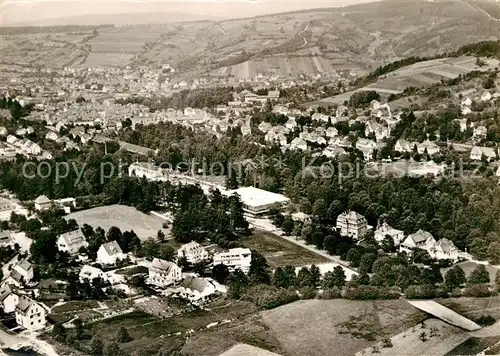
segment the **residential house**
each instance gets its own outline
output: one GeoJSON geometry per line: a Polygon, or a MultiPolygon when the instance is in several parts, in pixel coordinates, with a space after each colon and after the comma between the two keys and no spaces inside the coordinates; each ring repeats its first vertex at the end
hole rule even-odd
{"type": "Polygon", "coordinates": [[[59,251],[65,252],[71,255],[77,255],[80,249],[88,247],[88,243],[83,233],[80,229],[76,229],[78,230],[71,231],[60,235],[57,240],[57,246],[59,251]]]}
{"type": "Polygon", "coordinates": [[[329,120],[329,116],[327,115],[316,112],[311,116],[311,118],[313,121],[317,121],[327,123],[329,120]]]}
{"type": "Polygon", "coordinates": [[[420,229],[415,233],[408,236],[400,245],[400,252],[405,252],[410,253],[414,248],[418,248],[426,250],[435,245],[436,241],[432,235],[428,232],[420,229]]]}
{"type": "Polygon", "coordinates": [[[183,245],[177,250],[178,258],[185,257],[189,263],[194,264],[205,260],[209,257],[207,252],[204,247],[195,241],[191,242],[183,245]]]}
{"type": "Polygon", "coordinates": [[[459,260],[460,254],[460,250],[454,245],[452,241],[447,239],[443,238],[436,243],[427,250],[432,258],[439,259],[449,259],[455,261],[459,260]]]}
{"type": "Polygon", "coordinates": [[[33,265],[26,260],[24,260],[17,263],[12,270],[9,275],[6,281],[9,283],[18,287],[21,287],[23,283],[29,283],[33,279],[34,275],[34,270],[33,265]]]}
{"type": "Polygon", "coordinates": [[[337,217],[336,225],[337,231],[339,231],[342,236],[349,236],[356,240],[357,240],[365,236],[368,230],[367,220],[364,216],[354,211],[346,211],[337,217]]]}
{"type": "Polygon", "coordinates": [[[481,95],[481,101],[490,101],[492,98],[492,94],[490,92],[486,91],[481,95]]]}
{"type": "Polygon", "coordinates": [[[322,155],[326,156],[324,157],[333,158],[343,156],[347,154],[344,148],[336,146],[330,146],[332,145],[328,146],[322,151],[322,155]]]}
{"type": "Polygon", "coordinates": [[[7,136],[8,132],[6,128],[4,126],[0,126],[0,136],[7,136]]]}
{"type": "Polygon", "coordinates": [[[178,286],[167,289],[164,293],[171,297],[177,297],[186,300],[192,304],[200,306],[209,301],[217,292],[222,290],[221,286],[216,282],[209,278],[202,278],[194,276],[188,276],[178,286]]]}
{"type": "Polygon", "coordinates": [[[473,112],[472,111],[470,107],[462,107],[461,113],[463,114],[461,115],[467,116],[465,115],[469,115],[473,112]]]}
{"type": "Polygon", "coordinates": [[[500,166],[499,166],[496,172],[496,176],[500,178],[500,166]]]}
{"type": "Polygon", "coordinates": [[[250,268],[251,257],[251,253],[250,249],[246,248],[234,248],[227,251],[215,254],[213,265],[223,264],[227,266],[230,271],[234,271],[239,269],[247,274],[250,268]]]}
{"type": "Polygon", "coordinates": [[[463,106],[470,107],[472,105],[472,101],[468,96],[466,99],[462,100],[461,105],[463,106]]]}
{"type": "Polygon", "coordinates": [[[310,223],[312,220],[311,216],[302,212],[296,212],[292,214],[291,213],[292,220],[304,223],[310,223]]]}
{"type": "Polygon", "coordinates": [[[394,147],[394,151],[402,153],[407,152],[412,152],[413,150],[412,144],[409,142],[403,139],[398,139],[394,147]]]}
{"type": "Polygon", "coordinates": [[[98,268],[88,265],[84,265],[81,269],[79,275],[79,279],[82,283],[86,281],[91,283],[94,279],[99,278],[104,278],[104,272],[98,268]]]}
{"type": "Polygon", "coordinates": [[[474,138],[476,142],[485,139],[487,135],[487,128],[484,126],[479,126],[473,129],[473,138],[474,138]]]}
{"type": "Polygon", "coordinates": [[[373,154],[377,146],[376,142],[368,139],[359,138],[356,143],[356,148],[363,153],[364,159],[366,161],[370,161],[374,159],[373,154]]]}
{"type": "Polygon", "coordinates": [[[425,140],[424,142],[416,144],[418,153],[423,155],[426,151],[431,156],[436,154],[440,152],[440,149],[438,145],[433,142],[429,140],[425,140]]]}
{"type": "Polygon", "coordinates": [[[100,246],[97,253],[97,262],[104,265],[114,265],[117,261],[122,260],[127,258],[126,254],[124,254],[122,250],[116,241],[111,241],[100,246]]]}
{"type": "Polygon", "coordinates": [[[14,312],[19,301],[19,296],[13,292],[9,285],[10,284],[4,283],[0,289],[0,300],[1,306],[5,314],[6,313],[10,313],[14,312]]]}
{"type": "Polygon", "coordinates": [[[306,151],[308,147],[307,144],[307,143],[304,139],[297,137],[293,139],[290,144],[290,149],[293,150],[299,150],[306,151]]]}
{"type": "Polygon", "coordinates": [[[365,130],[365,136],[370,136],[368,135],[374,134],[377,141],[381,141],[386,138],[390,136],[390,131],[388,126],[381,123],[377,123],[376,121],[371,120],[366,123],[365,130]]]}
{"type": "Polygon", "coordinates": [[[266,122],[261,122],[258,126],[258,128],[261,132],[266,133],[272,129],[272,125],[270,123],[266,122]]]}
{"type": "Polygon", "coordinates": [[[42,211],[50,209],[52,206],[52,201],[44,195],[40,195],[34,202],[35,210],[40,211],[42,211]]]}
{"type": "Polygon", "coordinates": [[[386,238],[384,237],[389,236],[394,242],[395,246],[397,246],[403,241],[404,237],[404,232],[401,230],[395,229],[388,225],[386,221],[383,222],[383,223],[379,225],[375,232],[374,236],[377,242],[381,242],[386,238]]]}
{"type": "Polygon", "coordinates": [[[149,269],[149,275],[147,283],[161,287],[165,287],[176,283],[182,279],[182,273],[181,268],[176,265],[175,263],[156,258],[154,258],[149,269]]]}
{"type": "Polygon", "coordinates": [[[15,309],[16,322],[25,329],[30,331],[34,331],[39,330],[44,328],[46,324],[45,315],[46,315],[46,311],[43,306],[30,298],[26,296],[21,296],[15,309]]]}
{"type": "Polygon", "coordinates": [[[293,117],[289,117],[289,118],[285,124],[285,127],[290,130],[292,130],[296,127],[297,127],[296,119],[293,117]]]}
{"type": "Polygon", "coordinates": [[[474,146],[471,150],[470,155],[470,159],[480,161],[483,157],[489,161],[491,161],[495,160],[497,156],[496,155],[495,148],[490,147],[486,147],[474,146]]]}
{"type": "Polygon", "coordinates": [[[45,139],[55,141],[59,138],[59,136],[56,132],[52,131],[48,131],[46,135],[45,134],[45,139]]]}
{"type": "Polygon", "coordinates": [[[19,140],[16,136],[12,135],[9,134],[6,139],[6,142],[10,144],[14,144],[19,140]]]}
{"type": "Polygon", "coordinates": [[[34,142],[30,140],[25,140],[21,148],[26,154],[33,155],[37,155],[41,154],[42,150],[40,146],[34,142]]]}
{"type": "Polygon", "coordinates": [[[326,131],[325,132],[326,137],[330,138],[334,138],[334,137],[338,136],[338,131],[335,127],[331,126],[333,127],[328,127],[326,131]]]}

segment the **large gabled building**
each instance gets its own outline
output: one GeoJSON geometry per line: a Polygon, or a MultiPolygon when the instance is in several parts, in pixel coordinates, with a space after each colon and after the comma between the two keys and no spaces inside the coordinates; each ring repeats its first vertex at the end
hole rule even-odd
{"type": "Polygon", "coordinates": [[[353,238],[354,240],[358,240],[364,237],[368,231],[368,226],[366,218],[362,215],[354,211],[347,211],[337,216],[336,227],[341,236],[348,236],[353,238]]]}
{"type": "Polygon", "coordinates": [[[46,324],[45,315],[46,317],[46,311],[44,307],[40,304],[30,298],[25,296],[21,296],[16,307],[15,312],[16,320],[17,324],[21,326],[25,329],[31,331],[39,330],[44,328],[46,324]]]}
{"type": "Polygon", "coordinates": [[[76,229],[78,230],[71,231],[60,235],[57,240],[57,246],[59,251],[65,252],[71,255],[77,255],[80,249],[88,247],[88,243],[83,233],[80,229],[76,229]]]}
{"type": "Polygon", "coordinates": [[[149,269],[149,276],[147,280],[148,283],[160,287],[165,287],[176,283],[182,280],[182,270],[175,263],[168,261],[162,259],[154,258],[149,269]]]}

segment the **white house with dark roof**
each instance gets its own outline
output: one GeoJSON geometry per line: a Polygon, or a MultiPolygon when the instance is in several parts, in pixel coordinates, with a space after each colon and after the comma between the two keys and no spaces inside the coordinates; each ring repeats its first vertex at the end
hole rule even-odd
{"type": "Polygon", "coordinates": [[[377,229],[375,231],[374,236],[377,242],[381,242],[386,238],[384,237],[389,236],[394,242],[395,246],[397,246],[403,241],[404,237],[404,232],[401,230],[395,229],[388,225],[386,221],[383,222],[383,223],[379,225],[377,229]]]}
{"type": "Polygon", "coordinates": [[[39,330],[45,328],[46,324],[45,315],[46,317],[46,311],[43,306],[32,299],[25,296],[21,296],[15,309],[16,322],[25,329],[29,331],[34,331],[39,330]]]}
{"type": "Polygon", "coordinates": [[[52,206],[52,202],[48,197],[44,195],[39,195],[34,202],[35,208],[38,211],[42,211],[50,209],[52,206]]]}
{"type": "Polygon", "coordinates": [[[149,275],[146,283],[161,287],[165,287],[176,283],[182,280],[182,272],[181,268],[172,262],[168,261],[162,259],[154,258],[149,269],[149,275]]]}
{"type": "Polygon", "coordinates": [[[97,262],[101,264],[108,265],[114,265],[117,261],[122,260],[127,258],[126,254],[124,254],[122,250],[116,241],[111,241],[100,246],[97,253],[97,262]]]}
{"type": "Polygon", "coordinates": [[[9,313],[14,312],[19,301],[19,296],[13,292],[9,285],[5,282],[0,289],[0,300],[1,306],[3,309],[4,313],[9,313]]]}
{"type": "Polygon", "coordinates": [[[178,258],[185,257],[189,263],[194,264],[202,261],[208,259],[209,255],[205,248],[195,241],[192,241],[183,245],[177,250],[178,258]]]}
{"type": "Polygon", "coordinates": [[[80,249],[88,247],[88,243],[84,235],[80,229],[76,230],[72,231],[59,235],[57,242],[57,246],[59,251],[65,252],[71,255],[77,255],[80,249]]]}
{"type": "Polygon", "coordinates": [[[421,229],[414,233],[415,234],[410,234],[403,242],[400,246],[400,252],[406,252],[410,253],[414,248],[418,248],[426,250],[435,245],[436,241],[434,237],[428,232],[421,229]]]}

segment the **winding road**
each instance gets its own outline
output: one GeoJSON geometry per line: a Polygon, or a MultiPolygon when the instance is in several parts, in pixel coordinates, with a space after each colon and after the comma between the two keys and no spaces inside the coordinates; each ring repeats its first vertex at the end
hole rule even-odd
{"type": "Polygon", "coordinates": [[[300,48],[301,48],[307,45],[308,43],[307,39],[301,34],[308,30],[308,28],[310,24],[311,23],[307,23],[306,27],[302,30],[300,32],[299,31],[297,35],[302,37],[304,41],[304,44],[299,47],[300,48]]]}

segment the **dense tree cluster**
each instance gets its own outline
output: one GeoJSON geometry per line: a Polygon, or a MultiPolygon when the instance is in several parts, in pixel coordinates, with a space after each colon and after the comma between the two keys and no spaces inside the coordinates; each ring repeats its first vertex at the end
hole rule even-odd
{"type": "Polygon", "coordinates": [[[203,89],[183,90],[168,97],[155,97],[151,98],[139,97],[135,97],[128,99],[116,101],[121,104],[126,104],[130,103],[139,104],[146,106],[152,111],[161,110],[165,110],[171,108],[183,110],[188,107],[203,109],[204,107],[213,108],[219,105],[226,105],[228,102],[234,100],[232,95],[234,88],[232,87],[219,87],[217,88],[203,89]]]}
{"type": "Polygon", "coordinates": [[[233,195],[228,197],[223,195],[217,190],[212,191],[207,197],[199,186],[185,186],[179,188],[180,192],[171,204],[175,212],[172,232],[176,239],[182,242],[188,242],[192,240],[199,241],[208,237],[210,240],[222,246],[229,246],[230,242],[235,240],[239,235],[248,233],[248,223],[243,215],[243,207],[240,199],[238,195],[233,195]]]}

